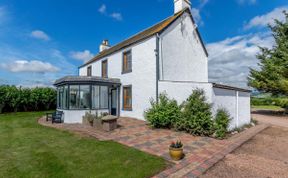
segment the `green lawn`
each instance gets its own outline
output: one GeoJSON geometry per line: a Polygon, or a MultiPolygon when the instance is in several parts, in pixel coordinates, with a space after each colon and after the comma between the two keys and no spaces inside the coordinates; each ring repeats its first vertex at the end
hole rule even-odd
{"type": "Polygon", "coordinates": [[[262,105],[258,106],[252,106],[252,109],[262,109],[276,111],[280,111],[284,110],[284,109],[278,106],[270,105],[265,105],[261,106],[262,105]]]}
{"type": "Polygon", "coordinates": [[[44,114],[40,112],[34,112],[32,113],[0,114],[0,177],[10,178],[11,177],[58,177],[56,178],[65,177],[69,178],[73,177],[77,178],[82,177],[101,177],[105,178],[122,177],[129,178],[144,177],[148,177],[166,168],[166,162],[161,158],[150,155],[114,142],[104,142],[91,138],[85,138],[66,132],[38,125],[36,121],[39,116],[44,114]]]}

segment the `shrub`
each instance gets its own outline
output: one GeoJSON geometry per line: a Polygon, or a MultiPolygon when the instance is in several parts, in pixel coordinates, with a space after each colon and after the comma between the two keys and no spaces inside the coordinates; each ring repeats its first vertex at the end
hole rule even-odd
{"type": "Polygon", "coordinates": [[[194,135],[209,136],[214,133],[213,132],[213,123],[211,109],[211,105],[206,102],[204,91],[198,89],[193,91],[193,92],[189,97],[183,104],[183,107],[182,116],[177,119],[175,124],[175,128],[180,131],[185,131],[189,133],[194,135]]]}
{"type": "Polygon", "coordinates": [[[47,110],[51,110],[56,108],[56,99],[57,94],[55,89],[49,88],[34,88],[32,89],[28,88],[24,88],[13,86],[4,85],[0,85],[0,113],[5,112],[10,112],[15,111],[13,112],[22,111],[32,111],[47,110]]]}
{"type": "Polygon", "coordinates": [[[215,136],[218,138],[223,139],[226,135],[227,131],[228,133],[228,128],[230,120],[230,117],[228,113],[225,109],[219,109],[218,108],[217,113],[215,117],[215,136]]]}
{"type": "Polygon", "coordinates": [[[149,123],[152,127],[159,128],[171,128],[176,120],[181,117],[181,111],[179,106],[178,105],[176,100],[173,100],[169,99],[166,93],[162,93],[159,97],[159,102],[157,103],[152,98],[150,102],[151,104],[151,108],[150,108],[144,112],[145,118],[149,123]]]}

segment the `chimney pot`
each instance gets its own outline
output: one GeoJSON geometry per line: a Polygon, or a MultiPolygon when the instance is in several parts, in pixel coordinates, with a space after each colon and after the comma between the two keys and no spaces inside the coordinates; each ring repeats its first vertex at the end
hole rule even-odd
{"type": "Polygon", "coordinates": [[[100,45],[99,50],[101,52],[110,48],[109,42],[107,39],[105,41],[104,39],[100,45]]]}

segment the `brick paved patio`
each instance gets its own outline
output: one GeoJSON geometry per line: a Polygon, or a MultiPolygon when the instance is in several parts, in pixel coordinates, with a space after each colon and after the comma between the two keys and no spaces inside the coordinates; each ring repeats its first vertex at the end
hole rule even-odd
{"type": "Polygon", "coordinates": [[[51,122],[47,122],[43,116],[38,122],[42,125],[70,131],[85,135],[94,137],[100,140],[112,140],[125,145],[135,148],[153,155],[160,156],[169,161],[174,163],[174,166],[173,166],[153,177],[196,177],[200,175],[220,160],[226,155],[267,127],[266,125],[260,125],[252,128],[244,132],[234,136],[227,140],[218,140],[206,137],[196,137],[185,133],[175,132],[170,130],[158,129],[152,129],[143,121],[130,118],[121,118],[118,120],[119,128],[112,132],[104,132],[91,127],[80,124],[52,124],[51,122]],[[175,162],[170,159],[168,152],[168,148],[171,142],[177,140],[181,140],[184,145],[184,150],[185,156],[183,160],[175,162]]]}

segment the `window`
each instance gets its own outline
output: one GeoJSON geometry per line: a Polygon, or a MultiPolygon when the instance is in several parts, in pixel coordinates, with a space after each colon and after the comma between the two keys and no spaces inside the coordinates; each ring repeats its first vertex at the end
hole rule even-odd
{"type": "Polygon", "coordinates": [[[132,110],[132,86],[123,86],[123,110],[132,110]]]}
{"type": "Polygon", "coordinates": [[[124,52],[123,55],[122,68],[122,72],[123,74],[126,73],[132,72],[132,56],[131,49],[130,51],[124,52]]]}
{"type": "Polygon", "coordinates": [[[100,89],[100,107],[101,109],[105,109],[108,108],[108,87],[106,86],[101,86],[100,89]]]}
{"type": "Polygon", "coordinates": [[[108,109],[108,87],[106,86],[92,86],[92,109],[108,109]]]}
{"type": "Polygon", "coordinates": [[[92,109],[99,109],[100,107],[100,87],[98,86],[92,86],[92,109]]]}
{"type": "Polygon", "coordinates": [[[70,108],[68,109],[79,109],[79,85],[71,85],[70,87],[69,100],[70,98],[69,104],[70,108]]]}
{"type": "Polygon", "coordinates": [[[90,107],[90,86],[88,85],[80,85],[80,94],[79,92],[80,96],[80,107],[78,108],[83,109],[89,109],[90,107]]]}
{"type": "Polygon", "coordinates": [[[88,66],[90,67],[87,67],[87,76],[92,76],[92,66],[88,66]]]}
{"type": "Polygon", "coordinates": [[[68,109],[68,86],[67,85],[65,86],[64,87],[63,99],[62,97],[63,100],[63,108],[61,109],[68,109]]]}
{"type": "Polygon", "coordinates": [[[102,78],[107,78],[108,76],[107,72],[108,74],[108,65],[107,60],[103,60],[105,61],[102,61],[102,78]]]}

